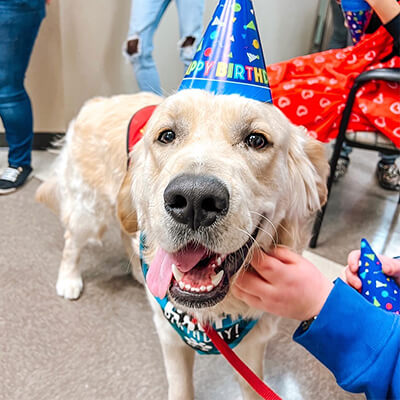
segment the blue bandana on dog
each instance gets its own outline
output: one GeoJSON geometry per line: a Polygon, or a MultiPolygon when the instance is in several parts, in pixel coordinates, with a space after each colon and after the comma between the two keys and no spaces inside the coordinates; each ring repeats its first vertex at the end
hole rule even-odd
{"type": "MultiPolygon", "coordinates": [[[[184,342],[195,350],[200,354],[220,354],[217,349],[208,337],[197,320],[188,314],[178,309],[169,300],[167,296],[162,299],[155,297],[162,310],[165,317],[180,336],[184,342]]],[[[213,325],[213,327],[227,344],[232,348],[239,344],[246,334],[254,327],[258,320],[249,320],[241,318],[232,321],[229,315],[216,321],[213,325]]],[[[140,257],[143,275],[146,278],[148,267],[143,258],[144,240],[144,235],[141,233],[140,248],[140,257]]]]}

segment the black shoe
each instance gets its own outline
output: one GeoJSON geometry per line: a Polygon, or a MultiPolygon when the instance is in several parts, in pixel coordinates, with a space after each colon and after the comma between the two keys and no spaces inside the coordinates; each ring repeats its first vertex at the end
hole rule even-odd
{"type": "Polygon", "coordinates": [[[12,167],[10,166],[4,170],[0,177],[0,195],[4,194],[8,194],[16,191],[19,187],[23,185],[28,177],[32,171],[32,167],[28,166],[12,167]]]}
{"type": "Polygon", "coordinates": [[[350,161],[350,160],[348,157],[340,156],[338,160],[334,176],[334,181],[336,182],[346,174],[347,172],[350,161]]]}
{"type": "Polygon", "coordinates": [[[400,171],[395,163],[386,164],[381,161],[379,161],[376,172],[377,178],[380,186],[387,190],[396,191],[400,191],[400,171]]]}

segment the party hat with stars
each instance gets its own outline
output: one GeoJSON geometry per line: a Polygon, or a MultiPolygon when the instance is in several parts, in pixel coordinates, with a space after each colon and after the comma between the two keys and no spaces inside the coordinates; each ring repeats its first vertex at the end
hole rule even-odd
{"type": "Polygon", "coordinates": [[[198,47],[192,62],[187,70],[179,90],[188,89],[202,89],[217,94],[238,94],[248,98],[265,102],[272,102],[271,93],[268,80],[262,48],[254,11],[252,0],[220,0],[212,19],[198,47]]]}
{"type": "Polygon", "coordinates": [[[382,270],[382,264],[365,238],[361,240],[361,252],[359,264],[359,276],[362,282],[361,294],[368,300],[376,306],[391,312],[400,313],[400,289],[392,278],[385,275],[382,270]]]}
{"type": "Polygon", "coordinates": [[[369,22],[372,15],[372,10],[368,3],[363,0],[342,0],[341,4],[344,13],[345,19],[351,34],[353,44],[357,44],[361,38],[364,34],[369,22]]]}

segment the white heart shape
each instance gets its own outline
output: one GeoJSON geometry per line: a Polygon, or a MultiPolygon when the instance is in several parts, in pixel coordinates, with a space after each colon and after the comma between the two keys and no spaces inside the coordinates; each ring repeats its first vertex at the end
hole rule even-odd
{"type": "Polygon", "coordinates": [[[382,104],[383,102],[383,93],[379,93],[379,95],[373,99],[373,102],[377,104],[382,104]]]}
{"type": "Polygon", "coordinates": [[[357,61],[358,60],[356,55],[354,54],[352,54],[351,58],[347,60],[347,64],[351,65],[356,63],[357,61]]]}
{"type": "Polygon", "coordinates": [[[337,109],[337,113],[340,114],[341,114],[345,107],[345,104],[342,104],[338,106],[337,109]]]}
{"type": "Polygon", "coordinates": [[[312,79],[308,79],[307,82],[309,85],[313,85],[318,83],[320,81],[316,78],[310,78],[312,79]]]}
{"type": "Polygon", "coordinates": [[[389,88],[396,89],[400,86],[399,85],[397,82],[387,82],[387,85],[389,88]]]}
{"type": "Polygon", "coordinates": [[[284,108],[290,105],[291,103],[290,99],[289,99],[286,97],[280,97],[278,101],[278,105],[280,108],[284,108]]]}
{"type": "Polygon", "coordinates": [[[296,114],[300,117],[304,116],[308,114],[308,109],[304,105],[300,105],[297,109],[296,114]]]}
{"type": "Polygon", "coordinates": [[[383,128],[386,126],[386,122],[384,117],[379,117],[374,120],[375,123],[378,127],[383,128]]]}
{"type": "Polygon", "coordinates": [[[323,98],[320,101],[320,105],[323,109],[324,108],[330,105],[331,103],[331,101],[329,99],[323,98]]]}
{"type": "Polygon", "coordinates": [[[287,83],[283,85],[283,89],[286,90],[290,90],[294,88],[295,86],[295,84],[287,83]]]}
{"type": "Polygon", "coordinates": [[[369,61],[373,61],[374,60],[376,56],[376,52],[372,50],[370,51],[369,52],[365,54],[365,57],[364,55],[365,60],[369,61]]]}
{"type": "Polygon", "coordinates": [[[311,90],[303,90],[301,94],[303,98],[304,99],[308,99],[313,97],[314,96],[314,92],[311,90]]]}
{"type": "Polygon", "coordinates": [[[304,64],[304,62],[303,61],[299,59],[295,59],[293,62],[294,65],[298,67],[305,65],[304,64]]]}
{"type": "Polygon", "coordinates": [[[394,102],[390,107],[390,111],[394,114],[399,115],[400,113],[400,102],[394,102]]]}

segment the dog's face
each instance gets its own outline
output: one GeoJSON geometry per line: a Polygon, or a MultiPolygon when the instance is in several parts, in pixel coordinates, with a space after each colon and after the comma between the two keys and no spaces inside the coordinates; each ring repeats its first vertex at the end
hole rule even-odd
{"type": "Polygon", "coordinates": [[[217,313],[247,314],[242,304],[231,296],[229,288],[236,274],[247,263],[252,249],[258,246],[267,251],[274,244],[284,244],[300,251],[309,239],[309,221],[326,197],[325,181],[328,169],[321,144],[305,135],[304,129],[293,126],[282,113],[272,105],[249,100],[235,95],[217,96],[198,90],[185,90],[166,99],[155,111],[147,126],[144,137],[132,152],[130,168],[121,189],[118,201],[118,213],[122,224],[129,233],[136,231],[136,215],[140,229],[146,234],[146,260],[150,266],[147,277],[147,283],[152,293],[163,298],[167,292],[178,307],[205,315],[217,313]]]}

